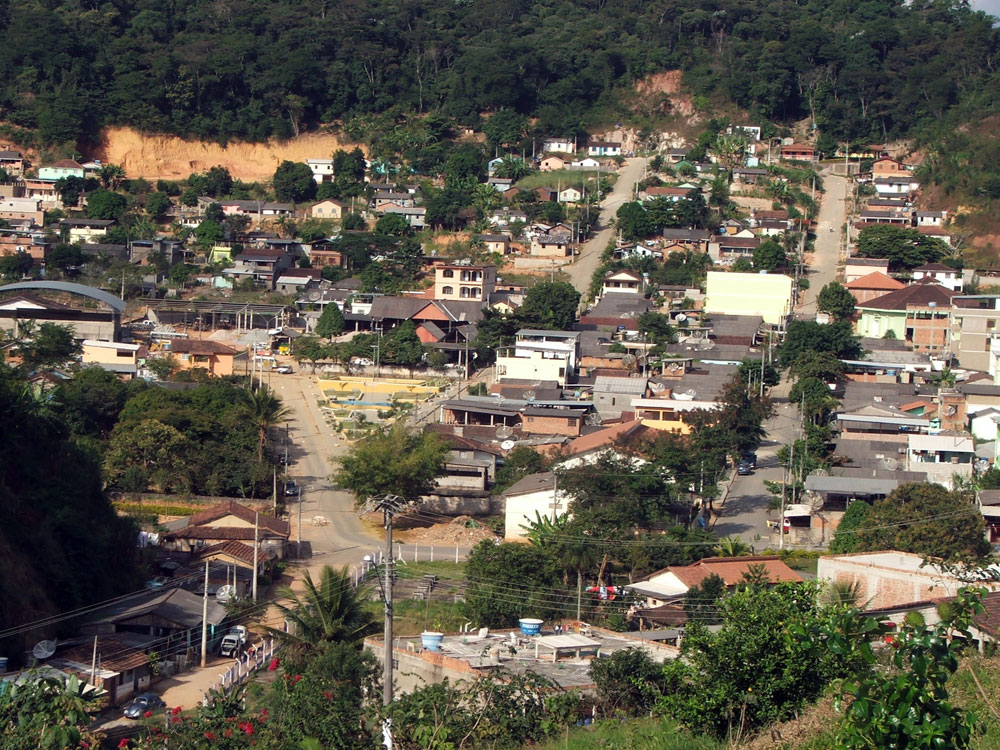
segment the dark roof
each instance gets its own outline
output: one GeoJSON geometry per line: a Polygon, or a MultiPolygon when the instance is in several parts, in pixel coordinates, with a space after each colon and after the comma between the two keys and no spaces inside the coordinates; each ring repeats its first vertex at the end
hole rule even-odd
{"type": "Polygon", "coordinates": [[[851,257],[847,259],[845,263],[847,265],[862,266],[871,266],[880,267],[888,265],[888,259],[851,257]]]}
{"type": "Polygon", "coordinates": [[[101,228],[108,228],[116,222],[112,219],[100,219],[78,218],[72,219],[61,219],[58,225],[69,228],[76,227],[101,228]]]}
{"type": "Polygon", "coordinates": [[[712,235],[711,231],[699,229],[667,228],[662,230],[662,235],[665,239],[695,241],[708,241],[712,235]]]}
{"type": "MultiPolygon", "coordinates": [[[[134,619],[155,613],[156,617],[184,628],[192,628],[201,624],[203,609],[203,598],[182,588],[173,588],[167,591],[151,592],[147,595],[132,598],[109,608],[98,614],[92,622],[114,623],[134,619]]],[[[222,605],[210,598],[208,602],[208,622],[213,625],[217,625],[225,619],[227,612],[222,605]]]]}
{"type": "Polygon", "coordinates": [[[931,271],[940,272],[957,273],[958,271],[954,268],[941,263],[928,263],[912,269],[915,271],[931,271]]]}
{"type": "Polygon", "coordinates": [[[984,596],[981,603],[986,611],[973,617],[973,621],[977,627],[995,638],[1000,637],[1000,592],[990,592],[984,596]]]}
{"type": "Polygon", "coordinates": [[[710,240],[717,243],[722,247],[751,248],[755,248],[763,242],[759,237],[747,238],[732,237],[725,235],[715,235],[710,240]]]}
{"type": "Polygon", "coordinates": [[[61,168],[72,168],[83,169],[82,165],[72,159],[64,159],[58,161],[51,165],[52,167],[61,168]]]}
{"type": "Polygon", "coordinates": [[[503,495],[508,496],[531,493],[555,489],[555,474],[551,472],[540,472],[542,473],[531,474],[524,477],[504,492],[503,495]]]}
{"type": "Polygon", "coordinates": [[[18,151],[12,150],[0,150],[0,159],[22,159],[23,157],[22,153],[18,151]]]}
{"type": "MultiPolygon", "coordinates": [[[[252,568],[253,564],[253,547],[238,541],[231,540],[201,548],[194,555],[198,560],[203,560],[216,554],[224,554],[244,562],[252,568]]],[[[262,549],[258,549],[258,563],[271,557],[268,552],[262,549]]]]}
{"type": "Polygon", "coordinates": [[[192,515],[188,519],[188,526],[206,526],[217,520],[229,515],[234,516],[252,525],[256,519],[259,527],[271,530],[277,533],[285,535],[289,534],[289,523],[276,518],[256,512],[252,509],[233,500],[231,500],[210,507],[192,515]]]}
{"type": "Polygon", "coordinates": [[[88,297],[104,303],[119,312],[123,312],[126,306],[123,300],[100,289],[78,283],[57,281],[24,281],[0,286],[0,293],[8,291],[17,291],[29,289],[45,290],[63,292],[88,297]]]}
{"type": "Polygon", "coordinates": [[[932,302],[939,306],[946,308],[951,307],[951,297],[958,294],[937,284],[914,284],[881,296],[858,305],[862,309],[891,310],[904,310],[911,306],[927,306],[932,302]]]}
{"type": "Polygon", "coordinates": [[[200,356],[204,356],[216,354],[225,355],[235,355],[237,351],[225,345],[215,341],[209,340],[187,339],[175,339],[170,342],[170,351],[174,353],[189,354],[200,356]]]}

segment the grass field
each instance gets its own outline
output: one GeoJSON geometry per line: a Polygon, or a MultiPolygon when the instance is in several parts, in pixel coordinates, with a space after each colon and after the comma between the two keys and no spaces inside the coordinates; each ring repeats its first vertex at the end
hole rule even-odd
{"type": "Polygon", "coordinates": [[[694,736],[671,722],[658,719],[633,719],[626,722],[611,720],[599,722],[592,726],[571,728],[560,738],[543,745],[532,746],[538,750],[723,750],[728,746],[708,738],[694,736]]]}

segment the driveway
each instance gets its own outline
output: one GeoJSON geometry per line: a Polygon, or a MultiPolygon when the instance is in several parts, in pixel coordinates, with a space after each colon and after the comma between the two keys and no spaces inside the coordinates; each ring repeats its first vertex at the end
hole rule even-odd
{"type": "Polygon", "coordinates": [[[646,158],[636,157],[627,160],[623,168],[618,174],[618,178],[612,190],[601,204],[600,217],[596,227],[598,231],[593,237],[581,246],[580,253],[572,264],[563,268],[564,272],[568,274],[573,285],[583,296],[581,304],[585,303],[593,275],[600,263],[602,253],[614,236],[614,230],[609,223],[614,219],[619,206],[633,199],[636,181],[641,180],[645,168],[646,158]]]}

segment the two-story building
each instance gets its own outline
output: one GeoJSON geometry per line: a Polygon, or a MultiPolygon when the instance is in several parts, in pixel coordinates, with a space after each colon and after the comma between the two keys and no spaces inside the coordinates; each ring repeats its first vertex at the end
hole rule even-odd
{"type": "Polygon", "coordinates": [[[44,221],[44,211],[41,206],[41,202],[39,198],[10,197],[0,199],[0,219],[26,221],[35,226],[41,226],[44,221]]]}
{"type": "Polygon", "coordinates": [[[275,280],[281,272],[292,265],[294,260],[292,255],[280,249],[248,249],[234,258],[234,267],[223,269],[223,274],[238,279],[252,278],[256,282],[264,283],[268,288],[273,288],[275,280]]]}
{"type": "Polygon", "coordinates": [[[434,297],[440,300],[459,300],[488,302],[496,284],[496,267],[491,265],[447,264],[435,267],[435,274],[434,297]]]}
{"type": "Polygon", "coordinates": [[[996,357],[991,354],[991,348],[1000,336],[1000,295],[957,295],[952,297],[951,336],[951,351],[962,368],[994,374],[996,357]]]}
{"type": "Polygon", "coordinates": [[[576,367],[579,350],[580,332],[552,331],[522,329],[516,333],[514,344],[497,350],[496,373],[498,380],[510,379],[535,381],[540,380],[555,381],[561,386],[566,386],[567,378],[576,374],[576,367]]]}
{"type": "Polygon", "coordinates": [[[84,366],[96,365],[125,379],[130,379],[136,376],[138,365],[138,354],[141,346],[137,344],[87,339],[82,342],[82,362],[84,366]]]}
{"type": "Polygon", "coordinates": [[[867,338],[883,338],[890,330],[894,337],[905,342],[915,350],[938,351],[948,348],[951,334],[951,299],[956,293],[939,285],[923,283],[911,285],[857,305],[860,316],[857,328],[860,335],[867,338]]]}
{"type": "Polygon", "coordinates": [[[608,294],[624,294],[641,295],[644,291],[644,276],[638,272],[626,269],[621,269],[606,274],[603,278],[601,292],[602,296],[608,294]]]}
{"type": "Polygon", "coordinates": [[[961,271],[949,266],[939,263],[927,263],[913,269],[913,278],[915,282],[929,281],[940,285],[954,292],[962,292],[964,285],[964,281],[961,271]]]}
{"type": "Polygon", "coordinates": [[[324,182],[332,181],[334,177],[333,159],[306,159],[306,163],[312,172],[314,181],[320,184],[324,182]]]}
{"type": "Polygon", "coordinates": [[[20,151],[12,150],[0,150],[0,169],[4,170],[9,176],[19,177],[23,175],[25,162],[23,155],[20,151]]]}

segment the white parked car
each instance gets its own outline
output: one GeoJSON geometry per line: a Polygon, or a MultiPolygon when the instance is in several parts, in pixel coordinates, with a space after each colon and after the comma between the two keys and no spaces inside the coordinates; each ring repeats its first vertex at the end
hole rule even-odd
{"type": "Polygon", "coordinates": [[[371,359],[364,357],[355,357],[350,360],[351,365],[362,366],[371,366],[375,363],[371,359]]]}

